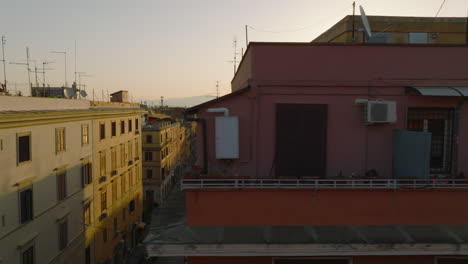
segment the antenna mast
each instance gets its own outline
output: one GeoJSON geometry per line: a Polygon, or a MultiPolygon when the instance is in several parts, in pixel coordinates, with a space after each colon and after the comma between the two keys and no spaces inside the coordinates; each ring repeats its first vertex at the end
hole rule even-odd
{"type": "Polygon", "coordinates": [[[219,96],[219,81],[216,81],[216,98],[220,97],[219,96]]]}
{"type": "Polygon", "coordinates": [[[4,82],[3,88],[5,93],[7,93],[7,88],[6,71],[6,65],[5,52],[4,47],[6,43],[6,39],[5,36],[2,36],[1,40],[2,44],[2,50],[3,56],[2,58],[3,64],[4,82]]]}
{"type": "Polygon", "coordinates": [[[354,0],[352,5],[353,7],[352,24],[352,43],[356,42],[355,41],[355,1],[354,0]]]}

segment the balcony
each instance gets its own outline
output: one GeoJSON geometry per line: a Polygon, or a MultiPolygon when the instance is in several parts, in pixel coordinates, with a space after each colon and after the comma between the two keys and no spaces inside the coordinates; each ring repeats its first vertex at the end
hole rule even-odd
{"type": "Polygon", "coordinates": [[[193,189],[234,189],[241,188],[264,189],[424,189],[468,189],[468,179],[183,179],[181,186],[182,190],[193,189]]]}

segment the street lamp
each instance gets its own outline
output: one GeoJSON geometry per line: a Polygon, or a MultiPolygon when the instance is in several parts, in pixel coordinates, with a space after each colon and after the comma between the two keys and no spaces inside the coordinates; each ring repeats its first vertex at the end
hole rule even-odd
{"type": "Polygon", "coordinates": [[[63,54],[64,54],[65,64],[64,63],[65,71],[65,87],[69,86],[68,85],[67,80],[67,52],[63,51],[53,51],[50,53],[63,54]]]}

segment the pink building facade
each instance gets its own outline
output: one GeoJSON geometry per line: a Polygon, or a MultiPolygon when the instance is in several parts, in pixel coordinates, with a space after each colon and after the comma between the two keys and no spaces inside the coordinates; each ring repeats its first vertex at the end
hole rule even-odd
{"type": "Polygon", "coordinates": [[[222,259],[228,263],[407,263],[434,263],[443,264],[464,263],[468,261],[468,237],[463,236],[468,227],[468,211],[464,202],[468,200],[468,162],[468,106],[465,102],[468,88],[468,46],[381,45],[357,45],[298,43],[251,43],[232,82],[232,93],[187,110],[198,120],[197,163],[203,172],[182,181],[186,203],[186,228],[206,239],[204,243],[190,241],[158,244],[158,254],[189,256],[189,263],[216,263],[222,259]],[[238,118],[238,155],[231,158],[219,158],[218,144],[221,139],[216,127],[216,118],[224,115],[238,118]],[[376,123],[365,122],[366,104],[370,102],[391,102],[396,108],[384,110],[395,114],[388,122],[376,123]],[[244,238],[234,239],[230,234],[245,234],[244,238]],[[215,233],[220,236],[211,240],[205,237],[215,233]],[[264,240],[251,237],[257,231],[264,240]],[[399,238],[390,238],[388,234],[398,234],[399,238]],[[401,139],[398,131],[409,137],[401,139]],[[303,230],[294,235],[295,228],[303,230]],[[311,235],[301,239],[303,233],[311,235]]]}

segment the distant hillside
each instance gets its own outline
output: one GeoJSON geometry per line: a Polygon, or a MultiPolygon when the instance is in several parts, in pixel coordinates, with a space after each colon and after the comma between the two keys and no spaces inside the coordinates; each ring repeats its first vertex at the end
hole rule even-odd
{"type": "MultiPolygon", "coordinates": [[[[179,98],[165,98],[164,101],[164,105],[166,105],[172,107],[190,107],[215,99],[215,96],[205,95],[200,96],[187,97],[179,98]]],[[[152,106],[159,106],[160,104],[160,100],[147,100],[147,105],[152,106]]]]}

